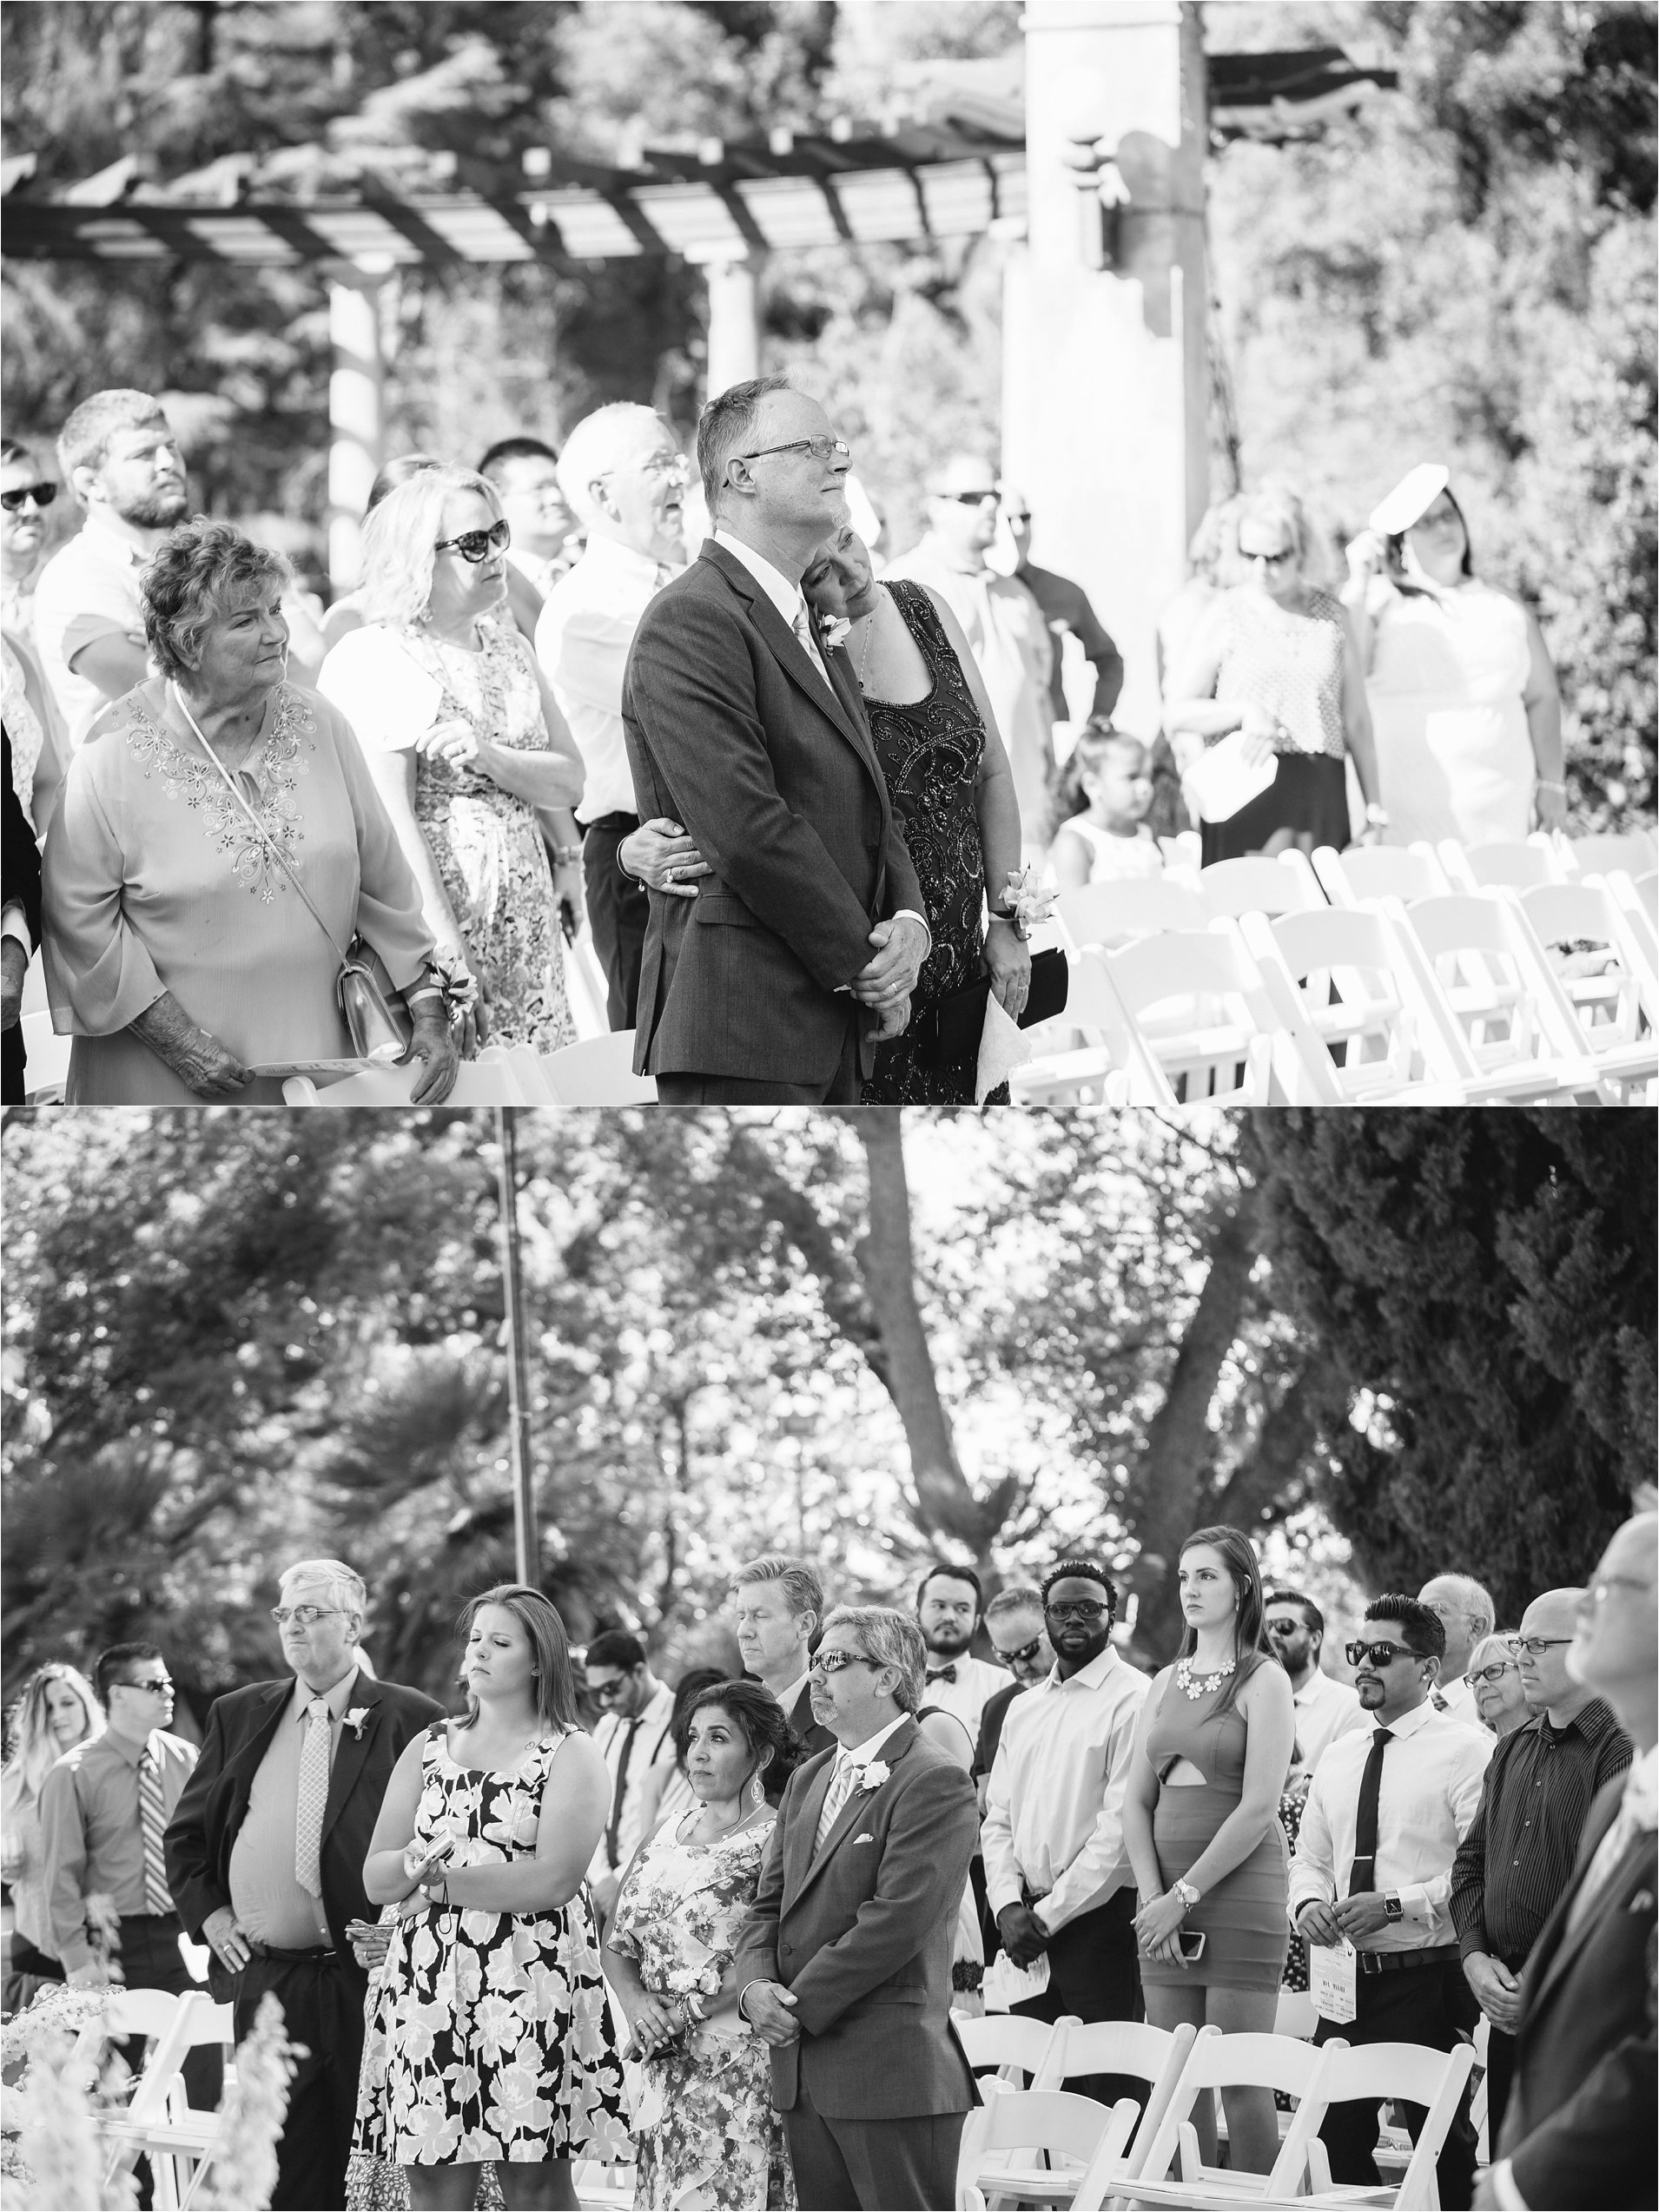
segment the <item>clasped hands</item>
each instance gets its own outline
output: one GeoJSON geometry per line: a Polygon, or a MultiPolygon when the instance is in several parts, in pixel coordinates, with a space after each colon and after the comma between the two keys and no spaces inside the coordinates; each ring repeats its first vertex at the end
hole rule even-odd
{"type": "Polygon", "coordinates": [[[770,1981],[756,1981],[747,1985],[741,1994],[740,2011],[768,2044],[778,2048],[799,2038],[801,2029],[792,2014],[797,2000],[783,1984],[770,1981]]]}
{"type": "Polygon", "coordinates": [[[869,942],[877,949],[870,962],[854,977],[849,987],[854,998],[879,1014],[876,1037],[883,1040],[901,1034],[909,1021],[911,996],[928,948],[927,931],[909,915],[878,922],[869,934],[869,942]]]}
{"type": "Polygon", "coordinates": [[[1302,1908],[1297,1918],[1298,1929],[1309,1941],[1320,1945],[1335,1945],[1345,1938],[1349,1942],[1373,1933],[1389,1924],[1383,1892],[1358,1892],[1330,1904],[1312,1904],[1302,1908]]]}
{"type": "Polygon", "coordinates": [[[1139,1950],[1143,1957],[1184,1964],[1188,1963],[1180,1951],[1179,1937],[1187,1907],[1179,1892],[1167,1891],[1147,1898],[1134,1915],[1134,1928],[1139,1950]]]}

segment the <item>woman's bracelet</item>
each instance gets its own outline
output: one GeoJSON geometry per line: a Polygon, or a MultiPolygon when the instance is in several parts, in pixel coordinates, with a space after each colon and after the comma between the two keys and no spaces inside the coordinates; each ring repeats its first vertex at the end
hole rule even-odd
{"type": "Polygon", "coordinates": [[[583,850],[581,844],[555,846],[552,850],[555,862],[559,864],[573,864],[581,861],[583,850]]]}

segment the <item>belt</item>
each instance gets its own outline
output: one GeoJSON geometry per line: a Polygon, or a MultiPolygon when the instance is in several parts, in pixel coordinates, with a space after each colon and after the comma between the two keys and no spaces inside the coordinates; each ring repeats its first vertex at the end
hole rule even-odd
{"type": "Polygon", "coordinates": [[[1460,1946],[1455,1943],[1405,1951],[1358,1951],[1357,1961],[1360,1973],[1373,1976],[1385,1971],[1443,1966],[1457,1961],[1460,1957],[1460,1946]]]}
{"type": "Polygon", "coordinates": [[[270,1945],[260,1940],[243,1938],[252,1955],[282,1963],[319,1962],[337,1958],[340,1954],[332,1947],[321,1946],[301,1950],[284,1949],[270,1945]]]}
{"type": "Polygon", "coordinates": [[[640,826],[640,819],[637,815],[623,810],[615,810],[605,815],[579,822],[578,826],[585,832],[598,831],[630,833],[640,826]]]}

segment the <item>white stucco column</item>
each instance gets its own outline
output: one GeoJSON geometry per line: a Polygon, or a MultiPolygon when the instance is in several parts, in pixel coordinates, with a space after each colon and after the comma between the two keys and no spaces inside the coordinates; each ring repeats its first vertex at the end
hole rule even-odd
{"type": "Polygon", "coordinates": [[[1200,20],[1192,0],[1028,0],[1026,15],[1028,242],[1012,254],[1005,286],[1003,470],[1030,498],[1034,516],[1033,559],[1081,582],[1126,657],[1126,684],[1117,719],[1148,736],[1159,727],[1154,624],[1185,577],[1185,547],[1207,503],[1207,382],[1203,196],[1206,123],[1200,20]],[[1104,231],[1107,267],[1089,267],[1102,241],[1094,185],[1080,191],[1104,159],[1107,196],[1127,195],[1104,231]]]}
{"type": "Polygon", "coordinates": [[[759,255],[711,260],[705,268],[709,307],[706,397],[715,397],[736,383],[751,380],[760,373],[759,255]]]}
{"type": "Polygon", "coordinates": [[[388,267],[341,264],[328,270],[329,323],[333,360],[329,387],[330,439],[327,489],[327,547],[330,583],[336,595],[353,588],[360,578],[361,522],[375,474],[382,464],[384,355],[380,327],[381,294],[388,267]]]}

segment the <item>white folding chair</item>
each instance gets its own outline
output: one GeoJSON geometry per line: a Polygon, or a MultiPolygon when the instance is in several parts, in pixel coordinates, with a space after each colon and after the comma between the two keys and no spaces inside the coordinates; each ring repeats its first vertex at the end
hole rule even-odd
{"type": "MultiPolygon", "coordinates": [[[[1005,2090],[968,2113],[961,2137],[955,2198],[957,2212],[984,2212],[1001,2202],[1074,2205],[1093,2169],[1120,2159],[1140,2109],[1127,2097],[1109,2109],[1092,2099],[1061,2091],[1005,2090]],[[1019,2154],[1018,2163],[1009,2162],[1009,2154],[1019,2154]]],[[[1104,2202],[1103,2194],[1091,2193],[1096,2208],[1104,2202]]]]}
{"type": "Polygon", "coordinates": [[[1490,2023],[1483,2012],[1477,2024],[1473,2039],[1475,2063],[1483,2071],[1471,2099],[1470,2121],[1477,2134],[1477,2163],[1484,2166],[1490,2163],[1490,2094],[1487,2070],[1490,2052],[1490,2023]]]}
{"type": "Polygon", "coordinates": [[[1270,2174],[1259,2175],[1203,2165],[1193,2113],[1200,2096],[1241,2087],[1280,2092],[1300,2100],[1305,2109],[1330,2050],[1348,2046],[1333,2043],[1319,2050],[1292,2037],[1272,2034],[1225,2034],[1209,2026],[1200,2030],[1133,2185],[1122,2192],[1134,2205],[1206,2208],[1237,2207],[1299,2197],[1309,2170],[1305,2144],[1287,2133],[1270,2174]]]}
{"type": "Polygon", "coordinates": [[[554,1104],[606,1107],[656,1103],[658,1093],[654,1078],[636,1076],[631,1069],[636,1033],[631,1030],[589,1038],[539,1060],[541,1077],[554,1104]]]}
{"type": "MultiPolygon", "coordinates": [[[[175,2209],[188,2199],[195,2168],[210,2154],[220,2130],[220,2114],[195,2110],[188,2105],[182,2077],[183,2063],[192,2050],[204,2045],[229,2044],[234,2035],[232,2006],[216,2004],[205,1992],[195,1991],[169,1999],[175,2011],[150,2050],[125,2111],[99,2115],[98,2129],[107,2146],[107,2172],[110,2176],[147,2156],[152,2170],[155,2206],[175,2209]]],[[[155,1998],[159,1992],[115,1992],[105,2013],[105,2033],[113,2037],[150,2031],[142,2023],[162,2016],[154,2005],[135,2005],[134,1998],[155,1998]]]]}
{"type": "Polygon", "coordinates": [[[1636,877],[1654,870],[1659,855],[1653,833],[1643,829],[1628,832],[1590,835],[1572,839],[1560,835],[1557,842],[1567,880],[1576,880],[1591,875],[1617,871],[1636,877]]]}
{"type": "Polygon", "coordinates": [[[1438,854],[1425,840],[1406,846],[1352,847],[1339,854],[1332,847],[1317,848],[1311,857],[1313,873],[1333,906],[1352,907],[1380,897],[1395,897],[1408,904],[1418,898],[1443,895],[1451,888],[1438,854]]]}
{"type": "MultiPolygon", "coordinates": [[[[420,1062],[407,1065],[370,1068],[321,1086],[307,1076],[289,1077],[283,1081],[283,1096],[288,1106],[298,1107],[407,1107],[413,1088],[421,1072],[420,1062]]],[[[441,1103],[445,1107],[536,1104],[525,1098],[505,1048],[488,1046],[473,1060],[460,1062],[454,1087],[441,1103]]]]}
{"type": "Polygon", "coordinates": [[[1476,2060],[1472,2044],[1460,2042],[1448,2053],[1411,2044],[1379,2044],[1354,2047],[1336,2041],[1324,2046],[1319,2075],[1294,2115],[1276,2171],[1292,2164],[1307,2174],[1307,2193],[1299,2200],[1310,2205],[1388,2208],[1390,2212],[1439,2212],[1436,2165],[1476,2060]],[[1332,2186],[1326,2151],[1318,2134],[1329,2105],[1357,2101],[1407,2103],[1425,2108],[1425,2120],[1398,2184],[1332,2186]]]}
{"type": "Polygon", "coordinates": [[[1127,1076],[1122,1103],[1179,1111],[1193,1107],[1302,1103],[1300,1067],[1236,922],[1218,921],[1204,932],[1169,931],[1106,954],[1083,954],[1077,965],[1085,980],[1079,998],[1079,1018],[1087,1030],[1092,1014],[1110,1066],[1127,1076]],[[1276,1053],[1281,1081],[1274,1093],[1276,1053]]]}
{"type": "Polygon", "coordinates": [[[1200,930],[1207,927],[1212,913],[1190,881],[1176,884],[1165,877],[1120,881],[1103,881],[1060,894],[1055,908],[1069,952],[1074,955],[1087,946],[1113,947],[1167,929],[1200,930]]]}
{"type": "Polygon", "coordinates": [[[1061,2070],[1057,2087],[1082,2075],[1120,2075],[1138,2077],[1147,2084],[1134,2137],[1110,2179],[1109,2194],[1121,2194],[1125,2184],[1138,2176],[1183,2073],[1198,2031],[1193,2024],[1185,2023],[1170,2031],[1137,2022],[1079,2022],[1071,2025],[1061,2053],[1061,2070]]]}
{"type": "Polygon", "coordinates": [[[1325,908],[1328,901],[1305,855],[1293,848],[1279,855],[1253,855],[1216,862],[1198,871],[1195,879],[1181,875],[1180,881],[1193,881],[1212,919],[1226,916],[1239,918],[1250,913],[1265,913],[1271,915],[1325,908]]]}
{"type": "Polygon", "coordinates": [[[1548,833],[1535,833],[1525,841],[1494,841],[1468,847],[1452,840],[1442,840],[1437,848],[1450,887],[1455,890],[1476,891],[1505,886],[1519,889],[1566,881],[1565,870],[1560,853],[1548,833]]]}
{"type": "Polygon", "coordinates": [[[997,2078],[1013,2090],[1059,2088],[1069,2020],[1051,2024],[1021,2015],[998,2013],[975,2017],[954,2013],[952,2020],[975,2075],[985,2070],[994,2070],[997,2078]]]}
{"type": "Polygon", "coordinates": [[[584,2212],[631,2212],[636,2198],[636,2170],[633,2167],[607,2166],[597,2161],[576,2161],[572,2165],[572,2183],[584,2212]]]}
{"type": "Polygon", "coordinates": [[[1549,884],[1503,895],[1515,901],[1543,946],[1573,1013],[1580,1037],[1605,1081],[1614,1086],[1625,1103],[1635,1103],[1659,1077],[1659,975],[1636,920],[1621,904],[1605,880],[1598,877],[1570,884],[1549,884]]]}
{"type": "MultiPolygon", "coordinates": [[[[1649,870],[1643,875],[1631,876],[1632,888],[1640,905],[1650,921],[1659,921],[1659,871],[1649,870]]],[[[1606,871],[1603,873],[1618,873],[1618,871],[1606,871]]]]}
{"type": "Polygon", "coordinates": [[[62,1103],[68,1074],[73,1037],[55,1032],[50,1011],[23,1012],[19,1023],[26,1060],[24,1074],[27,1100],[34,1104],[62,1103]]]}

